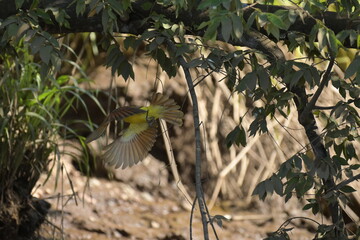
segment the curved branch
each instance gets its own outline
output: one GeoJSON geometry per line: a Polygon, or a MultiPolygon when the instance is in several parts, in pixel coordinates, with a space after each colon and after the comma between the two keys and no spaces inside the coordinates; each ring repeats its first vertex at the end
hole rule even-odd
{"type": "MultiPolygon", "coordinates": [[[[180,64],[183,69],[191,97],[193,105],[193,116],[195,132],[195,154],[196,158],[195,167],[195,175],[196,195],[198,200],[199,208],[202,220],[203,230],[205,240],[209,239],[208,233],[206,203],[205,201],[201,183],[201,144],[200,125],[199,116],[198,103],[197,98],[192,79],[189,69],[186,62],[180,54],[177,58],[180,64]]],[[[172,41],[167,40],[167,44],[170,50],[170,52],[175,53],[176,51],[176,47],[172,41]]]]}
{"type": "Polygon", "coordinates": [[[314,109],[316,103],[322,92],[325,86],[327,86],[328,82],[329,82],[330,78],[331,71],[333,67],[335,62],[335,58],[332,57],[324,74],[321,82],[318,88],[308,104],[307,103],[300,117],[300,121],[304,122],[307,119],[303,119],[314,109]]]}

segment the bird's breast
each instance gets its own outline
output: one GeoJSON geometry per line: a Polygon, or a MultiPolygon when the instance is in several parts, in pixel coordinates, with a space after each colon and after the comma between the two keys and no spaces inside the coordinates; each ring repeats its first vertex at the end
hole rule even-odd
{"type": "Polygon", "coordinates": [[[123,120],[124,122],[133,123],[144,123],[148,122],[146,120],[147,113],[139,113],[141,114],[137,114],[124,118],[123,120]]]}

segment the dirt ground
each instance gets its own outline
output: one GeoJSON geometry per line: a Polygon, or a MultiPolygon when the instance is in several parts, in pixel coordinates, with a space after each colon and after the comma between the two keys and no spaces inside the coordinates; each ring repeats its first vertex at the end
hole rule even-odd
{"type": "MultiPolygon", "coordinates": [[[[48,216],[47,223],[42,226],[39,234],[45,239],[61,239],[76,240],[95,239],[99,240],[120,239],[190,239],[190,203],[178,189],[174,183],[168,181],[168,169],[161,163],[150,155],[143,163],[126,170],[115,170],[112,180],[106,178],[96,177],[88,178],[79,172],[73,165],[70,158],[64,157],[61,162],[62,166],[59,172],[59,181],[55,190],[55,176],[51,177],[44,185],[39,186],[34,195],[39,198],[46,199],[52,206],[48,216]]],[[[250,206],[241,206],[241,200],[231,204],[220,204],[209,211],[212,216],[223,215],[231,220],[222,222],[222,228],[215,224],[215,229],[219,239],[264,239],[269,232],[274,232],[289,215],[285,212],[270,212],[268,207],[261,208],[261,204],[254,204],[250,206]]],[[[303,223],[295,222],[296,226],[291,224],[286,228],[294,228],[289,234],[292,240],[310,239],[315,235],[308,230],[312,227],[303,223]]],[[[193,239],[203,239],[201,220],[196,209],[192,227],[193,239]]],[[[44,174],[38,184],[40,184],[47,178],[44,174]]],[[[210,227],[211,240],[215,238],[210,227]]]]}

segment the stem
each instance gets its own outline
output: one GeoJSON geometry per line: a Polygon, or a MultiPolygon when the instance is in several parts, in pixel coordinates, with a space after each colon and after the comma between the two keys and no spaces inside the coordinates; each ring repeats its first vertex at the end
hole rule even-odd
{"type": "MultiPolygon", "coordinates": [[[[305,108],[307,108],[303,106],[308,106],[307,97],[306,93],[305,88],[300,87],[296,87],[290,90],[298,96],[294,100],[297,108],[298,114],[298,120],[300,124],[304,127],[307,137],[312,147],[315,156],[314,165],[314,171],[316,171],[316,166],[324,159],[329,158],[329,155],[319,135],[316,131],[317,129],[317,125],[313,114],[311,110],[305,114],[305,108]]],[[[329,209],[331,216],[333,224],[339,226],[336,232],[336,236],[341,236],[344,229],[343,216],[338,201],[329,201],[329,209]]],[[[326,192],[334,192],[336,185],[332,176],[326,179],[322,179],[323,184],[326,192]]]]}
{"type": "MultiPolygon", "coordinates": [[[[200,125],[199,116],[198,103],[197,98],[192,79],[189,69],[186,62],[183,57],[180,55],[177,57],[180,64],[183,69],[191,97],[193,104],[193,116],[195,132],[195,152],[196,156],[195,169],[195,179],[196,195],[198,200],[199,208],[202,220],[204,239],[207,240],[209,239],[208,233],[207,218],[207,213],[205,208],[205,204],[204,196],[201,185],[201,144],[200,125]]],[[[171,52],[176,53],[176,48],[173,42],[167,39],[167,44],[171,51],[171,52]]]]}
{"type": "Polygon", "coordinates": [[[301,121],[304,121],[304,117],[305,119],[310,111],[311,112],[314,108],[317,101],[324,88],[328,83],[330,79],[330,74],[334,64],[335,60],[335,58],[331,58],[327,68],[324,74],[321,82],[319,86],[309,103],[307,104],[306,105],[300,117],[301,121]]]}
{"type": "Polygon", "coordinates": [[[190,216],[190,228],[189,226],[190,232],[190,240],[194,239],[192,237],[192,225],[194,212],[195,206],[197,199],[197,197],[195,197],[193,202],[192,205],[190,216]]]}
{"type": "Polygon", "coordinates": [[[356,181],[360,179],[360,174],[358,174],[346,180],[341,182],[335,186],[335,190],[339,190],[341,188],[354,181],[356,181]]]}
{"type": "MultiPolygon", "coordinates": [[[[329,155],[325,148],[325,147],[316,131],[317,129],[317,125],[312,111],[320,95],[330,78],[330,73],[335,61],[333,57],[331,57],[328,67],[324,74],[319,87],[315,93],[312,99],[308,102],[305,86],[296,86],[291,88],[287,86],[289,90],[297,96],[294,99],[298,114],[298,121],[304,128],[308,139],[311,144],[315,157],[315,164],[320,161],[329,157],[329,155]]],[[[260,48],[256,48],[268,56],[270,62],[280,61],[283,62],[286,60],[285,56],[279,47],[273,42],[265,36],[261,37],[253,36],[257,39],[256,44],[260,45],[260,48]]],[[[339,203],[336,201],[329,202],[329,208],[333,224],[338,226],[336,233],[337,236],[341,236],[344,231],[344,226],[343,217],[339,203]]],[[[335,181],[331,177],[327,179],[322,179],[326,192],[334,191],[336,187],[335,181]]],[[[279,76],[283,78],[285,76],[279,76]]]]}

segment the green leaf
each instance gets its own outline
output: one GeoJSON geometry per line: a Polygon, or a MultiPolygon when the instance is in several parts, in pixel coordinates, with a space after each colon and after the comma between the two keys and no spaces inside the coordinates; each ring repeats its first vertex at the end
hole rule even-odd
{"type": "Polygon", "coordinates": [[[35,36],[32,40],[30,46],[31,52],[32,54],[36,54],[39,51],[46,39],[44,37],[40,36],[35,36]]]}
{"type": "Polygon", "coordinates": [[[340,156],[343,151],[344,147],[344,143],[338,144],[334,143],[333,147],[335,152],[337,156],[340,156]]]}
{"type": "Polygon", "coordinates": [[[50,45],[40,48],[40,57],[42,61],[46,64],[48,64],[50,59],[52,50],[53,50],[52,46],[48,46],[50,45]]]}
{"type": "Polygon", "coordinates": [[[248,89],[249,90],[253,91],[255,89],[257,81],[257,76],[256,72],[251,72],[247,74],[240,80],[239,86],[238,84],[237,89],[238,90],[236,91],[241,92],[248,89]]]}
{"type": "Polygon", "coordinates": [[[263,89],[265,91],[266,91],[270,88],[271,84],[271,82],[268,74],[264,68],[262,66],[257,72],[259,84],[259,87],[263,89]]]}
{"type": "Polygon", "coordinates": [[[312,188],[312,187],[314,183],[313,178],[309,176],[306,179],[306,180],[303,186],[302,185],[302,190],[301,195],[303,195],[312,188]]]}
{"type": "Polygon", "coordinates": [[[197,30],[199,30],[206,27],[206,26],[210,25],[210,21],[205,21],[207,22],[202,22],[197,28],[197,30]]]}
{"type": "Polygon", "coordinates": [[[327,34],[326,35],[328,44],[330,49],[329,49],[332,54],[333,57],[337,56],[338,50],[338,46],[339,42],[341,44],[337,39],[333,31],[331,30],[327,30],[327,34]]]}
{"type": "Polygon", "coordinates": [[[354,164],[350,166],[350,169],[355,170],[359,169],[360,168],[360,164],[354,164]]]}
{"type": "Polygon", "coordinates": [[[290,82],[290,88],[293,88],[291,87],[296,86],[299,80],[303,75],[304,72],[300,70],[298,72],[297,70],[291,79],[290,82]]]}
{"type": "Polygon", "coordinates": [[[352,76],[356,73],[359,75],[360,69],[360,55],[358,55],[349,66],[346,70],[345,73],[345,78],[350,78],[352,76]]]}
{"type": "Polygon", "coordinates": [[[15,4],[16,8],[17,9],[21,8],[24,2],[24,0],[15,0],[15,4]]]}
{"type": "Polygon", "coordinates": [[[342,166],[348,165],[348,162],[343,158],[336,155],[335,154],[332,158],[334,162],[334,163],[338,164],[342,166]]]}
{"type": "Polygon", "coordinates": [[[312,213],[315,215],[319,212],[320,208],[319,209],[319,204],[317,203],[315,203],[312,208],[312,213]]]}
{"type": "Polygon", "coordinates": [[[201,66],[204,62],[205,61],[201,58],[198,58],[194,59],[187,63],[187,67],[189,68],[193,68],[201,66]]]}
{"type": "Polygon", "coordinates": [[[227,86],[229,90],[233,91],[233,89],[237,80],[237,70],[236,72],[235,68],[230,67],[226,69],[227,73],[227,75],[226,86],[227,86]]]}
{"type": "Polygon", "coordinates": [[[117,70],[119,77],[120,75],[124,78],[125,82],[129,77],[133,79],[134,79],[134,73],[132,67],[132,65],[126,60],[123,60],[117,70]]]}
{"type": "Polygon", "coordinates": [[[318,168],[317,167],[316,171],[318,175],[321,179],[328,179],[330,175],[329,176],[330,172],[329,165],[327,163],[323,162],[322,162],[318,168]]]}
{"type": "Polygon", "coordinates": [[[267,32],[272,34],[277,40],[279,40],[280,34],[279,28],[276,26],[272,24],[270,24],[266,26],[266,28],[267,32]]]}
{"type": "Polygon", "coordinates": [[[228,41],[230,38],[231,33],[232,29],[232,22],[230,18],[226,16],[221,19],[221,31],[223,38],[225,42],[229,42],[228,41]]]}
{"type": "Polygon", "coordinates": [[[355,148],[354,148],[353,144],[352,144],[348,142],[346,142],[344,152],[345,157],[348,159],[350,159],[356,156],[355,148]]]}
{"type": "Polygon", "coordinates": [[[265,185],[266,193],[272,195],[274,191],[274,186],[272,182],[270,182],[272,181],[268,179],[268,180],[263,181],[265,182],[265,185]]]}
{"type": "Polygon", "coordinates": [[[66,83],[70,80],[70,77],[67,75],[62,75],[56,79],[57,83],[60,85],[62,85],[66,83]]]}
{"type": "Polygon", "coordinates": [[[233,14],[231,15],[233,30],[233,37],[237,39],[239,39],[241,38],[243,33],[243,29],[242,16],[238,16],[238,15],[233,14]]]}
{"type": "Polygon", "coordinates": [[[154,5],[154,3],[150,2],[146,2],[148,1],[144,2],[141,4],[141,8],[146,11],[150,10],[154,5]]]}
{"type": "Polygon", "coordinates": [[[8,36],[8,38],[10,38],[17,35],[20,26],[18,24],[14,23],[10,24],[9,24],[6,29],[6,32],[8,36]]]}
{"type": "Polygon", "coordinates": [[[360,108],[360,98],[359,98],[354,101],[354,105],[358,108],[360,108]]]}
{"type": "Polygon", "coordinates": [[[121,4],[120,1],[112,0],[108,0],[108,2],[113,10],[119,15],[121,16],[122,15],[124,10],[124,5],[123,7],[124,2],[127,2],[125,1],[121,1],[121,4]]]}
{"type": "Polygon", "coordinates": [[[300,171],[302,168],[302,160],[300,156],[298,155],[294,155],[292,159],[293,159],[294,166],[300,171]]]}
{"type": "Polygon", "coordinates": [[[275,14],[271,13],[266,13],[267,17],[268,21],[269,21],[278,28],[285,30],[287,30],[288,27],[280,17],[275,14]]]}
{"type": "Polygon", "coordinates": [[[227,135],[226,140],[226,144],[229,149],[233,143],[234,144],[235,143],[238,147],[240,143],[242,146],[246,146],[246,133],[244,129],[241,127],[237,126],[227,135]]]}
{"type": "Polygon", "coordinates": [[[258,11],[253,11],[253,14],[252,12],[250,16],[247,20],[247,23],[246,24],[247,28],[250,28],[252,25],[254,21],[256,16],[258,15],[258,11]]]}
{"type": "Polygon", "coordinates": [[[346,38],[350,35],[350,30],[343,30],[339,32],[336,36],[336,37],[339,41],[343,43],[346,38]]]}
{"type": "Polygon", "coordinates": [[[290,92],[286,92],[282,94],[281,95],[280,100],[289,100],[293,98],[294,96],[294,94],[290,92]]]}
{"type": "Polygon", "coordinates": [[[305,154],[301,154],[301,159],[302,159],[304,163],[307,168],[308,169],[312,169],[314,165],[314,161],[311,159],[305,154]]]}
{"type": "Polygon", "coordinates": [[[281,196],[283,195],[283,184],[278,176],[274,174],[271,178],[272,184],[273,182],[274,189],[277,194],[281,196]]]}
{"type": "Polygon", "coordinates": [[[86,8],[85,1],[81,0],[77,0],[76,3],[76,14],[77,16],[85,14],[84,13],[86,8]]]}
{"type": "Polygon", "coordinates": [[[255,187],[255,188],[252,194],[252,196],[258,195],[260,200],[264,200],[265,199],[267,194],[266,191],[265,185],[265,181],[261,182],[255,187]]]}
{"type": "Polygon", "coordinates": [[[348,186],[344,186],[340,188],[340,192],[341,191],[345,193],[357,192],[356,191],[353,187],[346,185],[348,186]]]}
{"type": "Polygon", "coordinates": [[[322,27],[320,28],[319,28],[317,36],[319,44],[319,50],[321,51],[326,46],[327,40],[326,36],[327,34],[326,28],[322,27]]]}
{"type": "Polygon", "coordinates": [[[208,40],[215,41],[217,36],[217,31],[218,27],[220,24],[220,22],[218,21],[211,21],[210,24],[207,29],[204,35],[204,39],[208,40]]]}
{"type": "Polygon", "coordinates": [[[315,204],[313,203],[308,203],[310,204],[306,204],[302,209],[303,210],[307,210],[313,208],[315,204]]]}
{"type": "Polygon", "coordinates": [[[284,192],[286,194],[292,193],[293,189],[295,188],[298,183],[299,179],[298,177],[294,177],[290,179],[286,184],[286,186],[284,192]]]}
{"type": "Polygon", "coordinates": [[[280,166],[278,174],[279,178],[281,178],[281,179],[285,177],[288,173],[291,168],[291,167],[288,161],[285,162],[280,166]]]}
{"type": "Polygon", "coordinates": [[[291,191],[290,193],[287,193],[285,197],[285,204],[290,198],[291,200],[292,195],[291,191]]]}

